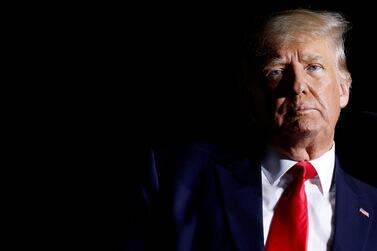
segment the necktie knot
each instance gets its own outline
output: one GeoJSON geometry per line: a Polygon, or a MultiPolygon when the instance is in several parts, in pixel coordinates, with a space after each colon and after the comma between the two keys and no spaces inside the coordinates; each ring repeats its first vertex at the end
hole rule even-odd
{"type": "Polygon", "coordinates": [[[297,163],[292,167],[292,171],[291,171],[294,176],[295,177],[299,177],[304,178],[304,180],[310,179],[316,176],[317,174],[317,173],[315,169],[311,163],[305,160],[306,161],[301,161],[297,163]]]}

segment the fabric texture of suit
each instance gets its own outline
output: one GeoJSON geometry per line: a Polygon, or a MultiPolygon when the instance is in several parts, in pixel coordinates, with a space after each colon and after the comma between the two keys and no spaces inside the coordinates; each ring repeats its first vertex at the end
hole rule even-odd
{"type": "MultiPolygon", "coordinates": [[[[143,181],[140,187],[140,193],[148,220],[144,221],[145,226],[143,245],[139,246],[140,250],[154,250],[158,247],[162,250],[176,250],[180,251],[201,250],[219,250],[260,251],[264,250],[263,239],[262,194],[261,185],[261,164],[262,154],[250,154],[249,150],[241,154],[236,151],[229,151],[225,148],[207,144],[191,144],[185,145],[163,147],[155,150],[151,149],[148,154],[148,168],[142,173],[143,181]]],[[[377,251],[377,189],[354,178],[343,171],[340,166],[341,162],[336,158],[335,168],[336,192],[333,245],[332,250],[337,251],[377,251]],[[360,208],[369,213],[369,217],[360,212],[360,208]]]]}

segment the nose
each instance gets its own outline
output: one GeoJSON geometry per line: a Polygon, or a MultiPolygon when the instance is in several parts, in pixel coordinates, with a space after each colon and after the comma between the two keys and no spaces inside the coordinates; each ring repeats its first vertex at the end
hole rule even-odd
{"type": "Polygon", "coordinates": [[[291,86],[292,92],[296,95],[305,94],[307,90],[307,81],[308,81],[307,77],[305,73],[305,70],[298,66],[292,66],[291,71],[291,86]]]}

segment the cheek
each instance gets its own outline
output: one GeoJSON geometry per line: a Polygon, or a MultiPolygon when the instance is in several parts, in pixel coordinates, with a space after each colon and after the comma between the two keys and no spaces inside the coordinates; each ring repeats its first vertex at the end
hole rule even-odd
{"type": "Polygon", "coordinates": [[[331,120],[332,119],[337,119],[338,115],[340,111],[340,96],[339,89],[336,85],[332,85],[331,88],[327,88],[322,91],[322,92],[318,94],[322,102],[322,108],[324,111],[326,117],[331,120]]]}
{"type": "Polygon", "coordinates": [[[285,98],[279,98],[275,99],[272,103],[273,104],[272,106],[275,113],[279,113],[283,111],[284,108],[285,98]]]}
{"type": "Polygon", "coordinates": [[[286,107],[284,106],[285,102],[285,99],[281,98],[280,99],[276,99],[273,103],[272,107],[271,112],[274,118],[275,123],[281,124],[284,118],[285,110],[286,112],[286,107]]]}

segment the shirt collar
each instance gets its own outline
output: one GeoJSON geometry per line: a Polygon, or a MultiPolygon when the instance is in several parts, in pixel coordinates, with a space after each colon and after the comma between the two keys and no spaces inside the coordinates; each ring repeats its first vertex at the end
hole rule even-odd
{"type": "MultiPolygon", "coordinates": [[[[269,146],[267,153],[267,157],[263,163],[262,170],[267,179],[271,185],[277,185],[283,175],[293,166],[298,162],[288,159],[277,152],[270,147],[269,146]]],[[[329,192],[331,187],[333,173],[335,162],[335,143],[334,141],[332,148],[328,151],[318,158],[309,161],[315,168],[318,174],[322,189],[325,194],[329,192]]]]}

